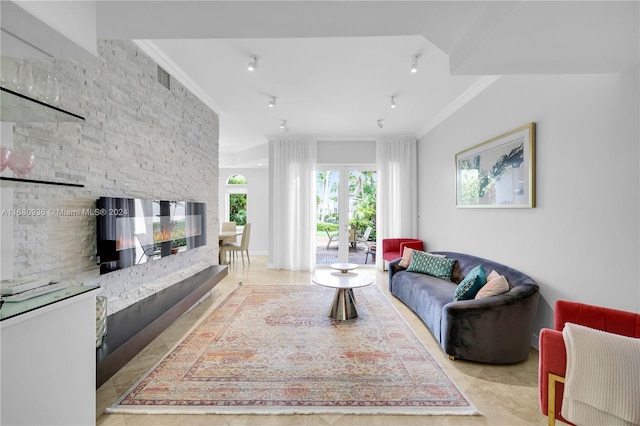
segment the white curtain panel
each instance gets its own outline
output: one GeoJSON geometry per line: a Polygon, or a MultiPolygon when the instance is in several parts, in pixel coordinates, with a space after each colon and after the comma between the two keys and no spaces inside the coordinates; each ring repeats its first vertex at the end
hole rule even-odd
{"type": "Polygon", "coordinates": [[[313,270],[315,266],[315,215],[316,205],[314,172],[317,154],[316,141],[302,138],[293,138],[289,139],[269,140],[270,205],[269,254],[268,268],[273,269],[298,270],[313,270]]]}
{"type": "MultiPolygon", "coordinates": [[[[377,245],[382,253],[382,238],[417,238],[417,142],[415,138],[377,139],[376,151],[377,171],[377,245]]],[[[378,269],[383,270],[383,262],[382,255],[376,257],[376,265],[378,269]]]]}

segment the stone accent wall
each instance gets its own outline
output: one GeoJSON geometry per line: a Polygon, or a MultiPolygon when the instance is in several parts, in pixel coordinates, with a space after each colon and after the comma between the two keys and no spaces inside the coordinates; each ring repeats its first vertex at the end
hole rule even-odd
{"type": "MultiPolygon", "coordinates": [[[[15,277],[50,277],[57,280],[68,279],[81,283],[101,286],[109,301],[108,310],[110,314],[217,262],[218,202],[218,115],[174,79],[170,91],[157,82],[157,64],[130,41],[99,41],[98,46],[99,57],[79,60],[32,60],[36,73],[53,72],[60,80],[62,95],[59,106],[85,117],[86,123],[18,123],[14,126],[13,145],[15,149],[30,150],[37,156],[36,165],[29,178],[85,184],[84,188],[12,183],[9,191],[13,191],[14,209],[41,209],[47,213],[39,216],[14,218],[13,241],[13,272],[15,277]],[[99,196],[199,201],[207,203],[207,246],[100,276],[96,260],[95,216],[84,213],[84,209],[93,209],[99,196]]],[[[13,175],[8,168],[2,175],[13,175]]]]}

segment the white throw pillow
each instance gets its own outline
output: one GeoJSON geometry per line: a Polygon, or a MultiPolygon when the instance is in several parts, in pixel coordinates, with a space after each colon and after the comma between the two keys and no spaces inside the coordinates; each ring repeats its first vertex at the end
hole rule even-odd
{"type": "Polygon", "coordinates": [[[493,269],[487,278],[487,282],[478,292],[475,297],[475,299],[478,299],[501,294],[508,292],[510,287],[508,282],[504,276],[500,275],[493,269]]]}

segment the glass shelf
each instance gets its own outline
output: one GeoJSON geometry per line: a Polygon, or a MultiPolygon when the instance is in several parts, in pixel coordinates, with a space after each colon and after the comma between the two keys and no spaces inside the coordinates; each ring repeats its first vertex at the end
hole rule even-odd
{"type": "Polygon", "coordinates": [[[24,314],[51,304],[100,288],[97,286],[80,286],[71,286],[49,293],[38,296],[19,302],[4,302],[0,307],[0,321],[1,321],[24,314]]]}
{"type": "Polygon", "coordinates": [[[17,122],[81,122],[85,121],[84,117],[78,115],[35,99],[29,97],[20,93],[1,87],[0,107],[0,121],[17,122]]]}
{"type": "MultiPolygon", "coordinates": [[[[70,183],[51,181],[39,180],[22,178],[4,177],[0,177],[0,181],[13,182],[32,183],[36,184],[55,185],[59,186],[80,187],[84,187],[84,185],[82,184],[70,183]]],[[[5,184],[1,185],[5,187],[5,184]]]]}

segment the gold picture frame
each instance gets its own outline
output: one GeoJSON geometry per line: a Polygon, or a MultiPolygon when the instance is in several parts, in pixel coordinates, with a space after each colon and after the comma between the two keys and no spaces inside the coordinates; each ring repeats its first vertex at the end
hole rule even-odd
{"type": "Polygon", "coordinates": [[[536,128],[535,123],[531,122],[460,152],[455,155],[456,167],[456,206],[462,208],[535,208],[535,150],[536,128]]]}

